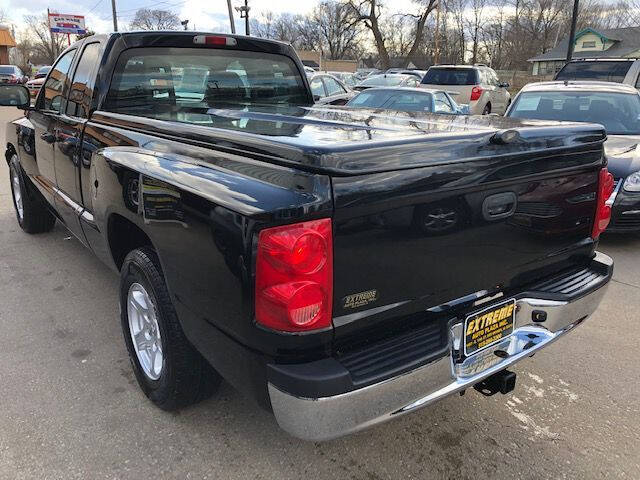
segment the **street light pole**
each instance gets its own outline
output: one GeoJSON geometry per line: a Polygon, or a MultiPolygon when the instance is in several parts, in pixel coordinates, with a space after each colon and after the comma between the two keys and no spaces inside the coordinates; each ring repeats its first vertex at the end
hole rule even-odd
{"type": "Polygon", "coordinates": [[[234,34],[236,33],[235,26],[235,24],[233,14],[233,9],[231,4],[231,0],[227,0],[229,18],[230,22],[231,33],[234,34]]]}
{"type": "Polygon", "coordinates": [[[245,0],[245,31],[247,36],[250,36],[249,17],[249,13],[248,0],[245,0]]]}
{"type": "Polygon", "coordinates": [[[579,0],[574,0],[572,19],[570,31],[569,41],[567,50],[567,54],[566,61],[569,62],[572,60],[573,50],[574,50],[575,34],[579,4],[579,0]]]}
{"type": "Polygon", "coordinates": [[[118,30],[117,17],[115,0],[111,0],[112,9],[113,23],[114,32],[117,32],[118,30]]]}
{"type": "Polygon", "coordinates": [[[248,5],[248,0],[244,0],[244,6],[236,7],[235,8],[240,14],[240,18],[244,18],[245,20],[245,35],[249,36],[250,35],[249,26],[249,12],[250,8],[248,5]]]}

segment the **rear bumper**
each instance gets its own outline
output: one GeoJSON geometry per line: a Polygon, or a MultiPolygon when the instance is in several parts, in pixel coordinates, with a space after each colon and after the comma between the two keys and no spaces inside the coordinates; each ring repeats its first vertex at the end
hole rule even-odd
{"type": "Polygon", "coordinates": [[[313,441],[327,440],[355,432],[421,408],[450,395],[463,390],[531,355],[554,342],[582,323],[587,317],[595,311],[606,291],[613,269],[613,262],[608,256],[598,253],[592,262],[593,271],[604,272],[578,289],[571,289],[571,295],[563,299],[563,293],[543,294],[537,299],[534,292],[528,292],[517,298],[515,325],[514,333],[500,342],[458,363],[454,360],[457,356],[454,346],[462,331],[461,322],[451,326],[448,354],[409,372],[366,387],[331,396],[316,398],[303,397],[286,392],[269,382],[268,389],[274,414],[280,427],[295,437],[313,441]],[[532,323],[533,310],[543,310],[548,315],[544,323],[532,323]],[[497,349],[507,353],[498,357],[495,353],[497,349]]]}

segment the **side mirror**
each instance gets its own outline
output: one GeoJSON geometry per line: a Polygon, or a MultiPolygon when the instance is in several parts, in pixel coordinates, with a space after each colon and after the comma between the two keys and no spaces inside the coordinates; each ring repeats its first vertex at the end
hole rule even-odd
{"type": "Polygon", "coordinates": [[[318,102],[321,98],[321,96],[316,94],[314,94],[313,97],[314,102],[318,102]]]}
{"type": "Polygon", "coordinates": [[[510,86],[511,85],[507,82],[502,82],[504,83],[500,83],[497,85],[501,88],[509,88],[510,86]]]}
{"type": "Polygon", "coordinates": [[[30,107],[30,94],[27,88],[22,85],[0,85],[0,106],[10,106],[25,110],[30,107]]]}

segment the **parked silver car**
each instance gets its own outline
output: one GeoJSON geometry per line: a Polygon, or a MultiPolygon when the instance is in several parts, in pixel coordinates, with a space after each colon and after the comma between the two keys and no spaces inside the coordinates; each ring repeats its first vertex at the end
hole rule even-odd
{"type": "Polygon", "coordinates": [[[438,88],[456,92],[460,95],[456,97],[460,102],[469,104],[471,114],[486,114],[495,113],[503,115],[511,101],[511,97],[507,89],[510,84],[499,81],[498,77],[494,70],[484,65],[437,65],[429,68],[422,81],[420,86],[424,88],[438,88]]]}
{"type": "Polygon", "coordinates": [[[379,75],[373,75],[368,77],[354,87],[355,90],[361,91],[369,88],[380,87],[416,87],[420,84],[420,80],[415,75],[395,74],[381,74],[379,75]]]}
{"type": "Polygon", "coordinates": [[[419,112],[464,115],[469,113],[468,105],[458,105],[449,93],[443,90],[399,87],[381,87],[367,89],[359,93],[348,102],[345,106],[356,108],[366,108],[385,109],[409,112],[419,112]]]}
{"type": "Polygon", "coordinates": [[[507,117],[546,120],[599,123],[605,127],[607,134],[605,149],[609,171],[615,178],[615,190],[608,203],[612,208],[611,222],[606,232],[640,232],[640,93],[632,86],[613,82],[581,81],[557,81],[527,84],[515,97],[513,103],[506,113],[507,117]]]}
{"type": "Polygon", "coordinates": [[[326,73],[316,73],[312,75],[308,75],[310,85],[313,95],[315,103],[319,104],[344,105],[355,93],[334,76],[326,73]]]}

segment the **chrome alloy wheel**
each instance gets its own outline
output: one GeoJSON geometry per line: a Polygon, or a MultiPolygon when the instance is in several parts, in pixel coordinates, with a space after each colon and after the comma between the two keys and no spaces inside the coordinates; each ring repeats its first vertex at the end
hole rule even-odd
{"type": "Polygon", "coordinates": [[[15,205],[18,216],[21,221],[23,220],[24,214],[21,186],[20,182],[19,173],[15,167],[10,169],[11,175],[12,192],[15,205]]]}
{"type": "Polygon", "coordinates": [[[163,367],[163,355],[161,333],[158,325],[156,308],[146,289],[140,283],[133,283],[128,290],[127,306],[129,329],[135,351],[139,362],[145,374],[152,380],[157,380],[161,375],[163,367]]]}

